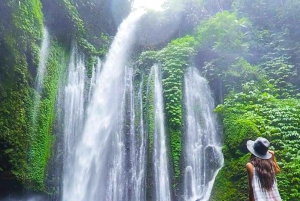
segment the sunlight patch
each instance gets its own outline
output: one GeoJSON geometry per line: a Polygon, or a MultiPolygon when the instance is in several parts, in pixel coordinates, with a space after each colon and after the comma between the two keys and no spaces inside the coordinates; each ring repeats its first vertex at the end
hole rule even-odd
{"type": "Polygon", "coordinates": [[[134,9],[140,9],[140,8],[153,10],[156,11],[161,11],[165,9],[163,9],[163,5],[165,1],[166,0],[135,0],[133,6],[134,9]]]}

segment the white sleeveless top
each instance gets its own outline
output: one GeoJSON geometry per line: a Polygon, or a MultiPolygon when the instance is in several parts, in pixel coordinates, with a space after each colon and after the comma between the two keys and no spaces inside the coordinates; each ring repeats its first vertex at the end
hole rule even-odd
{"type": "Polygon", "coordinates": [[[282,200],[278,191],[277,184],[276,178],[272,188],[268,191],[263,191],[260,185],[259,179],[256,173],[255,168],[253,170],[252,189],[253,187],[254,200],[257,201],[282,201],[282,200]]]}

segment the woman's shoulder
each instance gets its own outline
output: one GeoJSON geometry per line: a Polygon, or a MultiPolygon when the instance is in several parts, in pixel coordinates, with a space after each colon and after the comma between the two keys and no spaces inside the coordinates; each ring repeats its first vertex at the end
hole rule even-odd
{"type": "Polygon", "coordinates": [[[254,167],[252,163],[248,162],[246,165],[246,169],[249,171],[253,171],[254,167]]]}

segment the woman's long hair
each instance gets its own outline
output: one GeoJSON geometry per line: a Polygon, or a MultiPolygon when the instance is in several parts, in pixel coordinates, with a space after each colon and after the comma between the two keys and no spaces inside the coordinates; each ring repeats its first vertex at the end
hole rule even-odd
{"type": "Polygon", "coordinates": [[[273,163],[271,159],[261,159],[253,155],[251,155],[250,160],[251,163],[255,168],[256,173],[259,179],[260,185],[263,190],[270,191],[273,186],[275,179],[275,173],[273,163]]]}

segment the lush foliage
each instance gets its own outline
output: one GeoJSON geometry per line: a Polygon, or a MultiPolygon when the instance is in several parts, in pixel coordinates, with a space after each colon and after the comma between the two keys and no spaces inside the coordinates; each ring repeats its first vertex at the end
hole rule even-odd
{"type": "Polygon", "coordinates": [[[182,107],[182,92],[183,88],[182,84],[183,78],[183,73],[185,68],[189,66],[189,59],[193,54],[195,50],[191,47],[195,40],[191,37],[187,36],[187,37],[172,41],[170,44],[159,53],[159,59],[162,64],[163,72],[163,85],[167,116],[167,122],[169,130],[171,143],[171,148],[173,163],[174,163],[175,177],[179,178],[180,174],[180,163],[181,149],[182,145],[181,143],[182,121],[183,110],[182,107]]]}
{"type": "Polygon", "coordinates": [[[1,4],[1,9],[6,11],[0,13],[2,19],[9,21],[1,21],[0,30],[1,34],[0,45],[0,95],[0,115],[1,121],[0,130],[1,152],[3,156],[1,160],[1,173],[12,179],[15,178],[23,182],[27,181],[27,154],[30,142],[29,138],[31,121],[30,114],[32,106],[32,91],[31,87],[33,82],[33,75],[35,74],[38,61],[40,39],[42,35],[42,13],[40,1],[35,0],[33,1],[26,0],[21,1],[17,4],[13,1],[7,1],[1,4]]]}
{"type": "MultiPolygon", "coordinates": [[[[298,3],[290,1],[285,2],[279,1],[266,2],[258,1],[237,0],[232,3],[235,10],[235,15],[247,20],[246,27],[240,29],[242,35],[233,37],[239,41],[240,48],[247,47],[246,51],[238,51],[223,39],[222,28],[208,33],[219,33],[209,37],[203,41],[211,41],[212,47],[230,47],[226,52],[234,52],[234,58],[224,57],[217,51],[204,50],[200,47],[201,54],[210,55],[204,62],[204,73],[209,79],[214,89],[218,92],[216,82],[221,82],[226,89],[222,91],[220,103],[225,96],[224,103],[218,106],[216,110],[222,118],[224,133],[224,144],[223,151],[225,158],[225,164],[217,178],[212,200],[248,200],[248,194],[245,164],[248,160],[249,155],[246,155],[245,143],[246,139],[254,139],[259,136],[264,136],[270,140],[282,170],[277,177],[281,196],[285,200],[299,200],[299,186],[298,182],[300,166],[298,156],[300,134],[299,125],[299,101],[294,97],[298,97],[299,83],[298,64],[298,56],[290,48],[296,51],[299,47],[290,44],[298,44],[294,37],[295,33],[289,21],[281,25],[282,19],[293,18],[294,13],[291,5],[297,7],[298,3]],[[220,46],[216,46],[221,41],[220,46]]],[[[218,14],[206,22],[211,24],[218,14]]],[[[200,25],[199,30],[204,30],[200,25]]],[[[238,18],[235,23],[239,22],[238,18]]]]}
{"type": "Polygon", "coordinates": [[[35,113],[33,117],[33,123],[31,132],[30,136],[29,155],[29,162],[27,171],[28,177],[29,182],[27,187],[37,190],[41,190],[45,191],[45,180],[48,161],[50,157],[53,146],[54,136],[52,130],[53,125],[55,117],[55,111],[56,99],[59,83],[63,74],[64,69],[67,64],[67,58],[66,51],[61,47],[57,43],[53,42],[47,62],[47,72],[44,78],[43,86],[41,94],[35,94],[36,98],[34,103],[36,108],[31,111],[35,113]]]}
{"type": "Polygon", "coordinates": [[[299,128],[298,123],[300,119],[300,101],[295,99],[286,99],[280,100],[266,92],[259,91],[253,83],[246,83],[243,87],[242,93],[231,93],[226,99],[223,105],[219,105],[217,111],[224,117],[223,121],[225,130],[224,137],[224,154],[227,159],[224,169],[222,171],[224,175],[233,184],[227,185],[222,185],[216,192],[230,192],[233,190],[231,185],[238,186],[238,192],[225,194],[219,196],[226,200],[234,199],[235,200],[247,200],[247,181],[245,177],[245,172],[244,168],[246,160],[245,159],[245,139],[253,139],[259,136],[263,136],[269,139],[272,143],[272,148],[275,152],[282,170],[278,177],[278,183],[281,195],[284,200],[295,200],[299,199],[299,185],[297,179],[300,176],[298,154],[299,156],[299,128]],[[232,168],[237,168],[236,171],[232,171],[232,168]]]}

